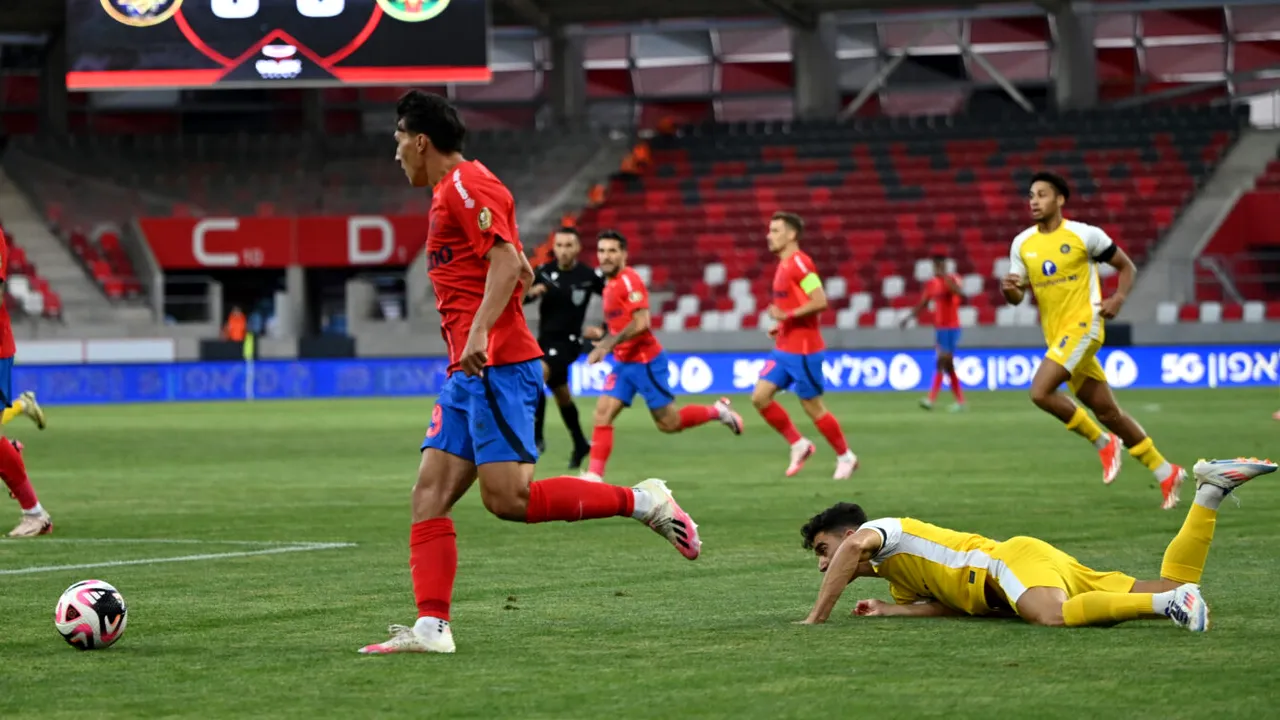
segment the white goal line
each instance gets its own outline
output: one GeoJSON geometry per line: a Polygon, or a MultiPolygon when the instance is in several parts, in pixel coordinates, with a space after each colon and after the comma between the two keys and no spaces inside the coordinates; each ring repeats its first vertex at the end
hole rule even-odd
{"type": "Polygon", "coordinates": [[[261,549],[214,553],[205,553],[171,557],[160,557],[78,564],[39,566],[11,569],[0,569],[0,575],[20,575],[63,571],[183,562],[203,561],[356,547],[356,543],[340,542],[222,541],[216,540],[139,539],[60,539],[30,540],[24,542],[36,544],[59,542],[68,544],[81,543],[108,544],[157,544],[176,545],[205,544],[209,545],[218,544],[244,546],[259,546],[261,549]]]}

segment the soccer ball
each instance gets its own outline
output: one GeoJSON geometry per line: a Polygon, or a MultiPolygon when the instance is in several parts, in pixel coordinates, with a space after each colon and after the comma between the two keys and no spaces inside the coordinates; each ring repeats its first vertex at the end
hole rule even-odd
{"type": "Polygon", "coordinates": [[[84,580],[71,585],[59,598],[55,611],[54,623],[57,630],[70,645],[82,650],[99,649],[109,647],[119,639],[125,630],[127,619],[127,609],[124,599],[112,585],[100,580],[84,580]]]}

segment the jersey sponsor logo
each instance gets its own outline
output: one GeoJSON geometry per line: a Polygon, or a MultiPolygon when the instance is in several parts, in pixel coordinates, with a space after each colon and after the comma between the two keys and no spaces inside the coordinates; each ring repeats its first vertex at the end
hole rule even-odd
{"type": "Polygon", "coordinates": [[[478,226],[481,231],[487,231],[491,228],[493,220],[492,212],[486,207],[482,207],[477,217],[477,222],[478,226]]]}
{"type": "Polygon", "coordinates": [[[1050,277],[1056,274],[1058,269],[1055,263],[1049,260],[1045,260],[1042,265],[1042,274],[1047,277],[1050,277]]]}

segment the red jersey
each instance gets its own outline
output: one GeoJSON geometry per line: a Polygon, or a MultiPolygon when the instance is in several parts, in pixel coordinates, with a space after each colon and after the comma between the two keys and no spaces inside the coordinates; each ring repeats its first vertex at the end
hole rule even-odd
{"type": "MultiPolygon", "coordinates": [[[[930,300],[933,306],[934,314],[934,327],[938,329],[955,329],[960,327],[958,311],[962,301],[961,295],[952,291],[941,277],[934,277],[927,281],[924,288],[924,293],[930,300]]],[[[949,276],[959,286],[960,278],[954,274],[949,276]]]]}
{"type": "MultiPolygon", "coordinates": [[[[6,359],[14,357],[16,353],[16,347],[11,325],[9,312],[6,301],[7,293],[0,293],[0,359],[6,359]]],[[[7,283],[10,257],[10,250],[3,231],[0,231],[0,282],[7,283]]]]}
{"type": "MultiPolygon", "coordinates": [[[[798,250],[793,254],[778,264],[773,283],[773,304],[784,312],[797,309],[808,302],[810,293],[821,286],[821,280],[818,276],[811,258],[804,252],[798,250]]],[[[776,339],[776,349],[783,352],[804,355],[821,351],[826,347],[820,331],[819,314],[813,314],[806,317],[781,321],[776,339]]]]}
{"type": "MultiPolygon", "coordinates": [[[[613,335],[620,333],[632,320],[636,311],[649,309],[647,289],[638,273],[626,266],[614,277],[607,281],[603,294],[603,305],[608,332],[613,335]]],[[[625,363],[649,363],[664,350],[650,329],[645,331],[615,346],[612,351],[615,361],[625,363]]]]}
{"type": "MultiPolygon", "coordinates": [[[[436,297],[436,306],[441,315],[443,336],[448,347],[449,375],[459,369],[459,360],[484,294],[489,265],[485,257],[499,239],[511,244],[523,254],[516,227],[514,201],[508,189],[479,161],[467,161],[456,166],[434,189],[427,242],[428,272],[436,297]]],[[[518,285],[489,334],[487,353],[489,366],[507,365],[538,358],[543,354],[525,320],[522,304],[523,289],[518,285]]]]}

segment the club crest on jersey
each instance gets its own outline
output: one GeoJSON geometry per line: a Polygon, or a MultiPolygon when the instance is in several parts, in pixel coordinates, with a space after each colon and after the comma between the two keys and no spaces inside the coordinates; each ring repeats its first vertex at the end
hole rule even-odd
{"type": "Polygon", "coordinates": [[[1069,244],[1064,243],[1060,247],[1060,252],[1064,255],[1070,255],[1071,249],[1069,244]]]}
{"type": "Polygon", "coordinates": [[[182,0],[100,0],[102,6],[109,16],[118,22],[131,26],[142,27],[157,25],[170,19],[181,7],[182,0]]]}
{"type": "Polygon", "coordinates": [[[1055,263],[1047,259],[1042,265],[1042,274],[1047,277],[1055,275],[1058,269],[1055,263]]]}
{"type": "Polygon", "coordinates": [[[481,231],[487,231],[491,228],[493,220],[492,213],[488,207],[482,207],[477,217],[478,226],[481,231]]]}
{"type": "Polygon", "coordinates": [[[634,291],[629,294],[629,301],[634,302],[638,302],[642,297],[642,293],[639,291],[634,291]]]}
{"type": "Polygon", "coordinates": [[[377,0],[377,4],[387,15],[404,22],[419,22],[429,20],[437,16],[447,8],[451,0],[377,0]]]}

